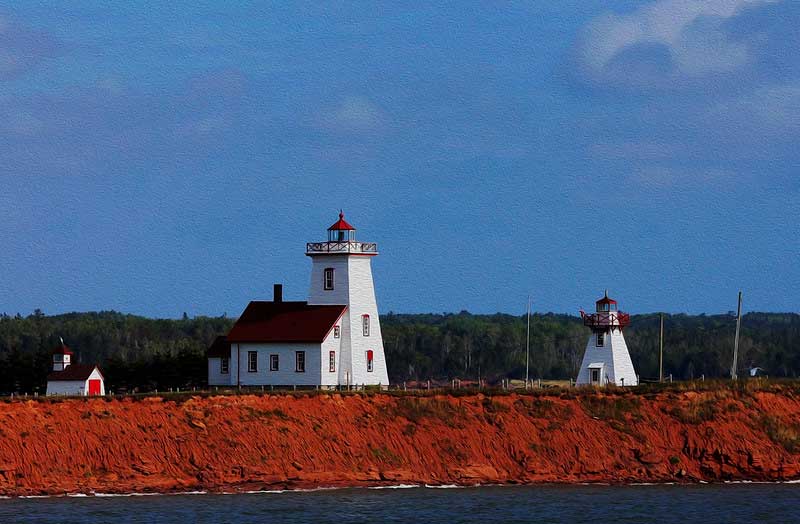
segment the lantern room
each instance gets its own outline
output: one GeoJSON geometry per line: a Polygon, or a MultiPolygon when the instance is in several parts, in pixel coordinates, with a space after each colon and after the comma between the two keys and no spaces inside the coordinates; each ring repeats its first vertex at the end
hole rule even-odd
{"type": "Polygon", "coordinates": [[[596,312],[600,313],[607,312],[613,312],[617,311],[617,301],[609,298],[608,294],[608,290],[605,290],[604,297],[597,301],[596,302],[596,312]]]}
{"type": "Polygon", "coordinates": [[[344,219],[344,214],[340,211],[338,221],[328,228],[328,242],[351,242],[355,241],[355,228],[346,221],[344,219]]]}

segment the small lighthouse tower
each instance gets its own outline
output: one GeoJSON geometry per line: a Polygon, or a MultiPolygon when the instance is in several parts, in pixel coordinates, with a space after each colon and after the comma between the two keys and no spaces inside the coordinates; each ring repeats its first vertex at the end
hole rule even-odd
{"type": "Polygon", "coordinates": [[[60,340],[61,344],[52,351],[53,361],[53,371],[55,372],[64,371],[67,367],[71,365],[71,360],[73,353],[65,344],[62,337],[60,340]]]}
{"type": "Polygon", "coordinates": [[[617,302],[609,297],[606,289],[605,296],[596,302],[596,311],[593,315],[580,312],[585,326],[591,328],[592,334],[588,341],[579,373],[576,381],[576,385],[601,385],[614,384],[618,386],[634,386],[639,384],[623,335],[623,329],[630,323],[630,314],[618,311],[617,302]]]}
{"type": "Polygon", "coordinates": [[[328,238],[326,242],[307,243],[306,255],[312,258],[311,280],[308,305],[347,305],[341,320],[341,345],[338,372],[339,383],[345,385],[388,385],[388,376],[371,268],[371,259],[378,254],[376,243],[358,242],[355,237],[356,229],[344,220],[344,214],[340,212],[338,221],[328,228],[328,238]]]}

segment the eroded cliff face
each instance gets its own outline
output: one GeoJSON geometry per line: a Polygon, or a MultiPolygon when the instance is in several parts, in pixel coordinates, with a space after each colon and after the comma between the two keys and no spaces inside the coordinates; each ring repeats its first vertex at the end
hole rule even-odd
{"type": "Polygon", "coordinates": [[[0,495],[207,490],[223,491],[412,483],[449,484],[559,482],[633,482],[750,480],[786,480],[800,477],[800,399],[790,389],[745,393],[725,389],[711,392],[662,393],[650,395],[587,393],[536,395],[398,397],[389,395],[233,396],[194,398],[181,402],[159,399],[32,401],[0,404],[0,495]]]}

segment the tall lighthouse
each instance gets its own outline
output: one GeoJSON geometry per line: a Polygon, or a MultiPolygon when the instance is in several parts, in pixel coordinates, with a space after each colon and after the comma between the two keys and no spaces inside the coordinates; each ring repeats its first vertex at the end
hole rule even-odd
{"type": "Polygon", "coordinates": [[[623,329],[630,323],[630,315],[618,310],[617,301],[609,298],[606,290],[605,296],[596,302],[596,311],[593,315],[580,312],[585,326],[591,328],[592,333],[588,341],[576,383],[578,385],[601,385],[614,384],[618,386],[634,386],[638,384],[638,379],[633,366],[623,334],[623,329]]]}
{"type": "Polygon", "coordinates": [[[355,235],[356,229],[344,219],[344,214],[340,212],[338,221],[328,228],[328,238],[326,242],[307,243],[306,255],[312,258],[311,280],[308,305],[347,305],[341,320],[341,345],[338,372],[339,383],[346,385],[388,385],[388,376],[371,268],[371,259],[378,254],[376,243],[356,241],[355,235]]]}

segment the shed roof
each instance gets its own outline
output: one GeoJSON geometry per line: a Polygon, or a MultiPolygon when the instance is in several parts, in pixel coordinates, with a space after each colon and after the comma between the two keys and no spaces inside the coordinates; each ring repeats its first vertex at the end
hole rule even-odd
{"type": "Polygon", "coordinates": [[[228,334],[227,339],[228,343],[248,342],[322,343],[348,306],[343,305],[310,305],[306,302],[283,302],[251,301],[228,334]]]}
{"type": "Polygon", "coordinates": [[[91,364],[72,364],[62,371],[55,371],[50,373],[47,377],[47,381],[72,381],[87,380],[96,368],[102,377],[102,374],[97,365],[91,364]]]}

